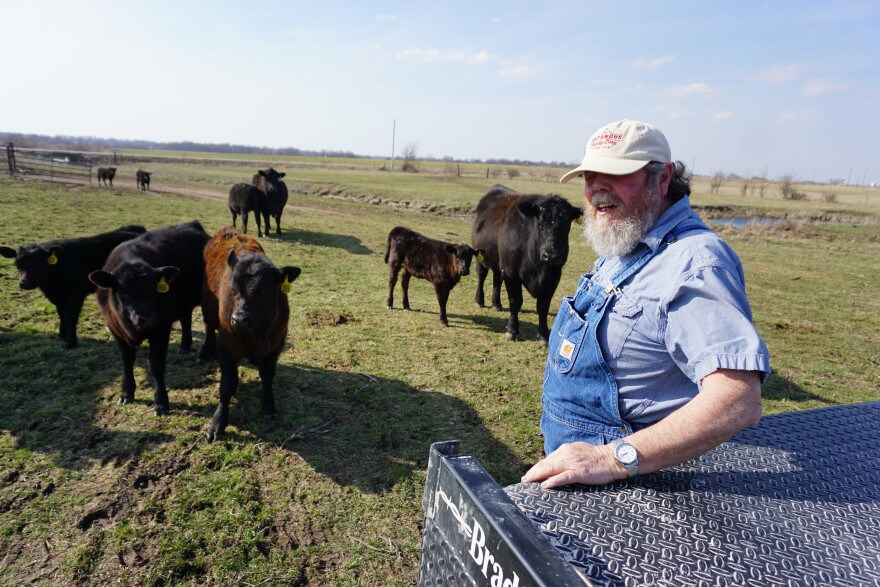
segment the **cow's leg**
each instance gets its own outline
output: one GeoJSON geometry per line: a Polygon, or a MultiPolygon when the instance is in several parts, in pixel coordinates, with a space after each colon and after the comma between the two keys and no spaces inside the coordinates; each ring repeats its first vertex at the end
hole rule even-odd
{"type": "Polygon", "coordinates": [[[258,210],[254,210],[254,216],[255,224],[257,225],[258,233],[258,237],[262,238],[263,236],[263,231],[261,227],[260,211],[258,210]]]}
{"type": "Polygon", "coordinates": [[[242,232],[247,235],[247,231],[249,216],[249,211],[246,209],[244,209],[241,214],[242,218],[242,232]]]}
{"type": "Polygon", "coordinates": [[[411,274],[404,267],[401,277],[401,285],[403,296],[402,303],[404,310],[410,310],[410,307],[408,294],[408,290],[411,274]]]}
{"type": "Polygon", "coordinates": [[[275,405],[273,390],[273,382],[275,375],[277,366],[277,362],[281,349],[281,348],[264,359],[258,368],[261,379],[262,386],[261,395],[261,408],[264,418],[268,420],[272,420],[278,418],[278,412],[275,405]]]}
{"type": "Polygon", "coordinates": [[[59,326],[58,339],[66,340],[68,331],[67,327],[67,323],[65,315],[65,310],[60,306],[56,306],[56,311],[58,315],[59,319],[59,326]]]}
{"type": "Polygon", "coordinates": [[[236,223],[237,215],[236,211],[231,208],[230,209],[232,216],[232,222],[233,228],[236,228],[236,223]]]}
{"type": "Polygon", "coordinates": [[[180,317],[181,335],[181,342],[179,347],[178,354],[185,354],[191,352],[193,339],[192,336],[192,310],[187,311],[182,313],[184,314],[180,317]]]}
{"type": "Polygon", "coordinates": [[[266,237],[268,237],[271,231],[270,224],[270,215],[268,211],[263,212],[264,227],[263,232],[266,237]]]}
{"type": "Polygon", "coordinates": [[[549,339],[548,316],[552,295],[539,297],[536,302],[536,310],[538,314],[539,321],[537,337],[542,346],[547,347],[549,339]]]}
{"type": "Polygon", "coordinates": [[[400,270],[400,266],[396,265],[393,260],[389,267],[389,279],[388,284],[389,290],[388,297],[386,303],[386,308],[393,308],[393,294],[394,288],[397,282],[398,274],[400,270]]]}
{"type": "Polygon", "coordinates": [[[503,311],[503,308],[501,304],[500,297],[502,279],[501,270],[492,267],[493,288],[491,301],[493,309],[497,311],[503,311]]]}
{"type": "Polygon", "coordinates": [[[276,234],[281,235],[280,222],[282,211],[279,210],[275,216],[276,224],[276,234]]]}
{"type": "Polygon", "coordinates": [[[221,342],[217,349],[221,372],[221,376],[219,392],[219,402],[207,431],[207,442],[212,442],[222,435],[229,421],[229,404],[239,385],[238,362],[226,349],[221,342]]]}
{"type": "Polygon", "coordinates": [[[61,320],[62,328],[65,332],[64,336],[67,349],[72,349],[77,347],[78,343],[77,330],[77,326],[84,299],[77,296],[72,296],[71,299],[68,299],[62,314],[61,320]]]}
{"type": "Polygon", "coordinates": [[[507,340],[514,341],[520,340],[518,313],[521,309],[523,301],[522,288],[522,282],[511,278],[506,278],[504,281],[508,297],[510,309],[510,314],[506,332],[507,340]]]}
{"type": "Polygon", "coordinates": [[[119,348],[123,366],[122,386],[118,402],[120,404],[126,404],[134,401],[135,393],[135,381],[133,373],[133,369],[136,356],[136,348],[131,347],[124,341],[114,336],[119,348]]]}
{"type": "Polygon", "coordinates": [[[482,263],[476,263],[477,283],[477,287],[474,301],[477,306],[482,308],[485,307],[484,300],[485,300],[484,289],[484,283],[490,269],[482,263]]]}
{"type": "Polygon", "coordinates": [[[438,285],[440,284],[434,286],[440,310],[439,319],[444,326],[449,326],[446,310],[447,303],[450,292],[450,288],[446,285],[438,285]]]}
{"type": "Polygon", "coordinates": [[[149,340],[149,370],[153,379],[154,387],[154,411],[156,416],[167,415],[170,411],[169,400],[165,381],[167,352],[169,344],[170,334],[170,327],[154,335],[149,340]]]}

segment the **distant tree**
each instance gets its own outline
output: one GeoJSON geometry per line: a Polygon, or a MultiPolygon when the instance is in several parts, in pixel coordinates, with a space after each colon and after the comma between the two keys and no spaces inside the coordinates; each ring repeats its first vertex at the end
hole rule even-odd
{"type": "Polygon", "coordinates": [[[520,176],[520,170],[512,167],[507,169],[506,173],[507,173],[509,179],[514,179],[520,176]]]}
{"type": "Polygon", "coordinates": [[[725,181],[726,176],[724,172],[720,171],[716,171],[710,179],[710,194],[718,194],[725,181]]]}
{"type": "Polygon", "coordinates": [[[418,153],[418,143],[412,142],[405,145],[401,153],[403,160],[403,165],[402,167],[403,171],[417,172],[418,170],[415,164],[418,153]]]}

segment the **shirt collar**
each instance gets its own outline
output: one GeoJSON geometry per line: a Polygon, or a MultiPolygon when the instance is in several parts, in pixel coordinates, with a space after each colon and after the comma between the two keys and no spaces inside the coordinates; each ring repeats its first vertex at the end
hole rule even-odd
{"type": "Polygon", "coordinates": [[[664,239],[672,230],[678,224],[692,213],[689,201],[689,197],[685,196],[676,202],[659,217],[654,223],[651,228],[639,242],[645,243],[654,253],[660,245],[664,239]]]}

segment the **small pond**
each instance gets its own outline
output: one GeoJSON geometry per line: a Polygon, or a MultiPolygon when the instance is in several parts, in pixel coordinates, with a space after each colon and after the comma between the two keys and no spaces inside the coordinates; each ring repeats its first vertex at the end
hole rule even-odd
{"type": "Polygon", "coordinates": [[[740,229],[750,224],[755,224],[765,226],[771,226],[780,222],[783,219],[767,217],[732,217],[728,218],[717,218],[709,219],[708,222],[711,223],[726,225],[732,225],[735,229],[740,229]]]}

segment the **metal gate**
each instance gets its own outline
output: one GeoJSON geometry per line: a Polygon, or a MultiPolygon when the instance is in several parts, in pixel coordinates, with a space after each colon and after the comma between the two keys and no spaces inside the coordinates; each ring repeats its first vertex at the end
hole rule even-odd
{"type": "Polygon", "coordinates": [[[7,169],[10,176],[25,179],[37,179],[63,182],[91,184],[92,174],[92,164],[87,162],[73,162],[66,156],[59,156],[50,152],[27,149],[15,149],[13,143],[9,142],[6,146],[7,169]]]}

